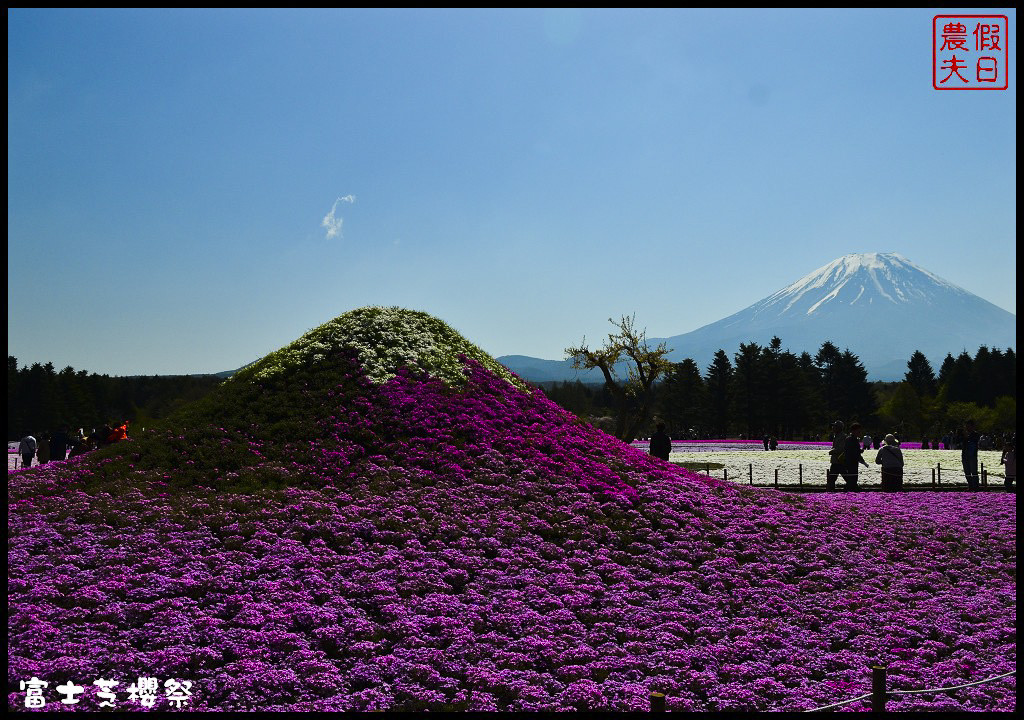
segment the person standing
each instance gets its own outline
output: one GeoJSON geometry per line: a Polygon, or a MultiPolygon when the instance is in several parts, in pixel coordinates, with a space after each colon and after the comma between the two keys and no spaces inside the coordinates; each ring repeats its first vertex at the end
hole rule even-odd
{"type": "Polygon", "coordinates": [[[53,460],[59,461],[63,461],[67,458],[67,454],[70,443],[70,439],[66,425],[61,425],[56,433],[54,433],[51,443],[51,455],[53,460]]]}
{"type": "Polygon", "coordinates": [[[1001,456],[1000,463],[1005,466],[1005,477],[1004,486],[1006,490],[1012,492],[1014,487],[1016,472],[1015,440],[1010,440],[1005,443],[1001,456]]]}
{"type": "Polygon", "coordinates": [[[861,438],[859,434],[862,427],[859,423],[855,423],[850,427],[850,432],[843,445],[843,466],[842,473],[847,491],[857,491],[857,485],[859,465],[869,466],[863,457],[862,452],[861,438]]]}
{"type": "Polygon", "coordinates": [[[667,434],[665,423],[658,423],[656,431],[650,440],[650,454],[668,462],[671,450],[671,437],[667,434]]]}
{"type": "Polygon", "coordinates": [[[837,478],[842,473],[843,460],[844,424],[840,421],[836,421],[833,425],[832,446],[829,452],[830,464],[827,474],[826,487],[827,490],[834,490],[837,478]]]}
{"type": "Polygon", "coordinates": [[[41,466],[50,462],[50,451],[49,430],[39,435],[37,446],[37,460],[41,466]]]}
{"type": "Polygon", "coordinates": [[[971,420],[967,420],[962,435],[961,458],[965,476],[970,490],[977,490],[980,485],[978,470],[978,453],[980,436],[975,427],[975,423],[971,420]]]}
{"type": "Polygon", "coordinates": [[[37,450],[38,445],[36,440],[31,434],[26,432],[19,444],[19,451],[22,461],[22,467],[25,468],[31,467],[32,461],[37,450]]]}
{"type": "Polygon", "coordinates": [[[876,455],[875,463],[881,465],[881,476],[882,490],[893,492],[902,490],[904,459],[898,442],[894,435],[888,433],[884,439],[884,443],[876,455]]]}
{"type": "Polygon", "coordinates": [[[78,429],[75,433],[70,436],[69,445],[69,452],[68,457],[71,458],[75,457],[87,450],[87,445],[83,427],[78,429]]]}
{"type": "Polygon", "coordinates": [[[94,430],[93,436],[95,437],[95,444],[97,448],[103,447],[108,444],[108,439],[112,431],[111,423],[108,421],[101,426],[98,430],[94,430]]]}

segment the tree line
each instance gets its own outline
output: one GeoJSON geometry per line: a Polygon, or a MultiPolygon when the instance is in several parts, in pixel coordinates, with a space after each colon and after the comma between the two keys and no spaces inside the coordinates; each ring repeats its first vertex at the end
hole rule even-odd
{"type": "MultiPolygon", "coordinates": [[[[586,385],[578,381],[544,384],[546,395],[558,404],[620,436],[650,435],[656,422],[665,422],[672,437],[760,437],[766,433],[781,439],[819,439],[832,420],[860,420],[867,428],[898,432],[902,440],[939,437],[971,419],[983,431],[1012,432],[1016,421],[1016,358],[1013,349],[1003,351],[982,346],[973,354],[946,355],[937,374],[921,351],[912,353],[903,381],[890,383],[870,382],[857,354],[826,341],[814,355],[783,350],[778,336],[763,347],[753,342],[741,345],[732,358],[720,349],[703,373],[691,358],[675,364],[664,359],[665,348],[647,349],[642,331],[635,329],[632,318],[623,318],[602,350],[590,351],[585,342],[574,349],[582,367],[595,367],[607,371],[604,385],[586,385]],[[640,368],[622,382],[615,382],[614,366],[624,356],[640,368]]],[[[167,416],[178,407],[203,397],[222,381],[218,376],[152,376],[112,377],[66,367],[58,373],[52,363],[19,367],[16,357],[8,356],[8,440],[18,439],[24,432],[50,432],[61,427],[90,429],[111,421],[129,420],[137,426],[167,416]]]]}
{"type": "MultiPolygon", "coordinates": [[[[1016,426],[1016,361],[1014,352],[980,347],[973,357],[965,351],[955,358],[949,354],[936,375],[925,355],[916,350],[909,359],[904,379],[899,382],[869,382],[866,370],[856,354],[825,341],[814,355],[783,350],[781,338],[775,337],[766,345],[742,343],[732,358],[720,349],[703,373],[692,359],[664,364],[661,379],[648,388],[648,416],[637,425],[638,435],[650,435],[656,422],[665,422],[672,437],[756,437],[771,435],[781,439],[821,439],[832,421],[859,421],[872,432],[897,432],[903,440],[938,437],[971,418],[982,431],[1006,432],[1016,426]]],[[[578,381],[544,384],[548,397],[567,409],[619,434],[613,419],[622,413],[622,393],[615,393],[607,380],[603,386],[586,385],[578,381]]],[[[569,348],[579,356],[583,347],[569,348]]]]}
{"type": "Polygon", "coordinates": [[[63,426],[73,430],[82,427],[87,435],[94,428],[113,421],[119,424],[128,419],[137,426],[164,417],[182,405],[202,397],[222,381],[218,376],[150,376],[114,377],[76,370],[69,366],[58,372],[52,363],[19,367],[16,357],[8,356],[8,441],[17,439],[27,432],[35,433],[52,432],[63,426]]]}
{"type": "Polygon", "coordinates": [[[924,354],[916,350],[908,362],[908,368],[903,381],[886,388],[879,405],[879,414],[897,427],[921,437],[937,438],[962,426],[971,419],[982,432],[1015,432],[1016,412],[1016,357],[1012,348],[1005,351],[981,346],[973,357],[964,350],[955,359],[951,353],[943,360],[937,377],[924,354]]]}

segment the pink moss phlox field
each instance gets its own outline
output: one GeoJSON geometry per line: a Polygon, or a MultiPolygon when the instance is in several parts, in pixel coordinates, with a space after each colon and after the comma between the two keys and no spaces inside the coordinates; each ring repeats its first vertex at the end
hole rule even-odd
{"type": "MultiPolygon", "coordinates": [[[[994,493],[841,494],[814,498],[743,488],[686,472],[585,425],[535,392],[528,395],[468,360],[469,384],[460,390],[407,370],[380,387],[357,379],[358,393],[330,390],[314,439],[273,470],[295,486],[249,493],[173,485],[177,471],[129,466],[125,457],[88,457],[9,475],[9,709],[25,709],[18,682],[33,677],[88,686],[79,709],[96,709],[95,678],[172,677],[194,681],[192,710],[646,710],[650,691],[666,692],[669,710],[800,710],[869,692],[871,664],[885,664],[893,690],[956,685],[1015,668],[1015,495],[994,493]]],[[[952,693],[891,698],[891,710],[1015,710],[1015,678],[952,693]]],[[[229,427],[224,443],[243,443],[256,464],[267,451],[266,440],[229,427]]],[[[52,698],[46,709],[65,709],[52,698]]]]}

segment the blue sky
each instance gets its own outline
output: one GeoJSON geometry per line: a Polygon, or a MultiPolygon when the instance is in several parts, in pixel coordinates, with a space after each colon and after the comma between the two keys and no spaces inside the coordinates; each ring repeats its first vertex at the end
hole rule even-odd
{"type": "Polygon", "coordinates": [[[632,313],[653,338],[684,333],[734,313],[843,254],[892,251],[1012,312],[1016,312],[1016,12],[991,10],[1010,16],[1009,90],[948,93],[931,88],[932,10],[508,10],[105,10],[8,10],[8,352],[24,364],[40,361],[113,375],[218,372],[251,362],[343,312],[366,305],[399,305],[438,315],[491,355],[522,354],[554,359],[584,336],[597,341],[611,328],[606,319],[632,313]]]}

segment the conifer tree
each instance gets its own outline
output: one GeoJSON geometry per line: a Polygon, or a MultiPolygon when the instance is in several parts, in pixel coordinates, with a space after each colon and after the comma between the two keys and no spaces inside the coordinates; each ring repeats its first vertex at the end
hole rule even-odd
{"type": "Polygon", "coordinates": [[[732,392],[733,422],[748,437],[753,437],[765,430],[764,419],[764,395],[765,377],[762,362],[760,346],[754,342],[747,344],[740,343],[739,349],[734,355],[732,392]]]}
{"type": "Polygon", "coordinates": [[[704,381],[696,364],[692,359],[688,358],[679,363],[672,363],[661,389],[660,406],[662,418],[668,426],[670,434],[674,437],[682,436],[692,429],[700,432],[706,422],[705,418],[707,399],[707,393],[704,381]]]}
{"type": "Polygon", "coordinates": [[[904,379],[915,391],[919,397],[934,396],[937,391],[938,387],[935,375],[927,358],[921,351],[915,350],[907,364],[908,369],[905,375],[904,379]]]}
{"type": "Polygon", "coordinates": [[[829,341],[824,341],[814,358],[814,363],[817,368],[823,407],[827,416],[832,421],[840,418],[842,414],[839,407],[840,403],[839,397],[841,390],[838,380],[840,353],[837,347],[829,341]]]}
{"type": "Polygon", "coordinates": [[[981,345],[976,353],[971,366],[971,397],[973,402],[983,406],[992,406],[997,396],[996,384],[997,380],[997,373],[995,359],[987,346],[981,345]]]}
{"type": "Polygon", "coordinates": [[[947,375],[942,388],[945,402],[949,403],[958,402],[971,402],[973,398],[972,385],[972,373],[973,359],[966,351],[962,351],[957,357],[947,375]]]}
{"type": "Polygon", "coordinates": [[[730,361],[724,350],[719,349],[715,354],[711,363],[708,368],[706,384],[708,393],[708,400],[709,420],[711,424],[711,433],[719,437],[726,437],[729,430],[732,379],[733,369],[730,361]]]}
{"type": "Polygon", "coordinates": [[[940,389],[948,382],[949,378],[952,373],[956,363],[955,358],[949,352],[941,364],[938,378],[938,382],[940,389]]]}
{"type": "Polygon", "coordinates": [[[782,427],[785,416],[785,410],[780,406],[781,392],[780,364],[782,355],[782,340],[777,336],[773,336],[768,345],[762,349],[761,364],[762,384],[760,395],[763,405],[761,414],[763,423],[763,429],[777,437],[782,437],[782,427]]]}
{"type": "MultiPolygon", "coordinates": [[[[814,403],[815,389],[806,377],[799,358],[788,350],[778,356],[774,383],[776,390],[774,426],[780,437],[796,439],[799,435],[807,435],[813,425],[812,414],[814,403]]],[[[769,423],[773,418],[769,413],[769,423]]]]}

